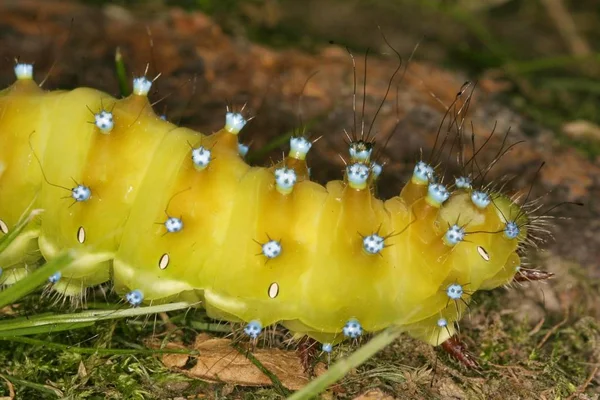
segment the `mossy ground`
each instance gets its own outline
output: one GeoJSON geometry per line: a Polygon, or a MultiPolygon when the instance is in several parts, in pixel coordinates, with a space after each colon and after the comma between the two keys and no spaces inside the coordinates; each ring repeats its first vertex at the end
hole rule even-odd
{"type": "MultiPolygon", "coordinates": [[[[461,334],[482,364],[483,372],[466,371],[441,351],[404,336],[348,375],[343,381],[324,394],[323,398],[352,398],[374,387],[397,398],[515,398],[592,398],[599,395],[597,374],[600,361],[600,282],[590,279],[590,272],[570,264],[551,251],[540,265],[558,265],[561,272],[551,285],[529,284],[511,289],[477,294],[469,316],[461,326],[461,334]]],[[[474,10],[468,8],[467,2],[450,2],[444,7],[433,6],[433,2],[392,2],[374,1],[368,5],[391,20],[407,9],[423,17],[423,26],[437,23],[450,33],[446,42],[444,32],[436,33],[425,54],[440,63],[479,74],[501,70],[511,87],[505,94],[506,101],[540,122],[556,129],[566,122],[581,118],[600,124],[596,68],[583,66],[577,55],[558,57],[564,49],[548,43],[560,43],[561,39],[547,15],[525,2],[507,1],[474,10]],[[519,35],[544,35],[543,48],[532,53],[533,40],[518,42],[519,35]]],[[[138,318],[99,322],[91,327],[64,332],[30,336],[25,339],[5,338],[0,339],[0,376],[9,380],[17,392],[17,398],[128,399],[159,399],[198,395],[218,399],[234,398],[255,399],[282,398],[274,388],[249,388],[225,384],[210,384],[172,372],[161,363],[159,353],[149,354],[144,339],[157,336],[167,342],[174,338],[165,332],[172,327],[161,320],[138,318]],[[114,349],[130,350],[130,354],[120,354],[114,349]]],[[[364,48],[377,39],[359,32],[353,37],[326,30],[314,24],[303,24],[302,15],[290,16],[285,10],[293,8],[290,1],[198,1],[156,1],[143,6],[159,8],[176,4],[201,9],[214,15],[231,32],[279,46],[299,46],[308,50],[331,39],[364,48]]],[[[32,316],[54,311],[69,311],[40,300],[39,293],[27,296],[0,312],[6,318],[15,313],[32,316]]],[[[198,330],[195,322],[203,318],[202,311],[169,313],[171,323],[178,328],[178,339],[190,344],[198,330]]],[[[578,146],[592,158],[598,155],[597,142],[588,143],[563,136],[564,144],[578,146]]],[[[583,1],[574,6],[576,14],[582,16],[595,5],[592,1],[583,1]]],[[[119,299],[110,296],[107,303],[99,297],[93,307],[115,307],[119,299]]],[[[591,12],[582,29],[598,22],[599,16],[591,12]]],[[[0,384],[0,395],[10,396],[9,383],[0,384]]],[[[587,41],[597,44],[598,38],[589,33],[587,41]]],[[[352,3],[354,10],[364,10],[364,4],[352,3]]],[[[414,33],[408,41],[414,44],[420,37],[414,33]]],[[[597,62],[597,52],[584,59],[597,62]]],[[[358,21],[360,13],[345,14],[358,21]]],[[[367,24],[378,16],[374,10],[367,24]]]]}
{"type": "MultiPolygon", "coordinates": [[[[483,366],[481,373],[465,370],[443,352],[404,336],[365,363],[324,394],[323,398],[352,398],[370,389],[376,388],[397,398],[515,398],[588,398],[578,392],[597,393],[593,386],[583,387],[599,361],[600,327],[597,319],[587,315],[589,310],[580,304],[598,300],[598,283],[589,284],[581,282],[570,288],[583,303],[572,304],[566,314],[547,312],[541,324],[516,315],[515,303],[537,302],[523,292],[539,290],[533,284],[503,292],[480,293],[475,296],[470,318],[466,318],[462,325],[462,335],[483,366]]],[[[144,339],[153,338],[166,342],[177,340],[184,343],[191,343],[197,331],[192,322],[204,319],[202,310],[171,313],[170,323],[178,329],[168,333],[164,320],[142,318],[99,322],[90,328],[19,338],[3,338],[0,342],[0,364],[4,366],[2,376],[10,381],[17,390],[17,398],[130,399],[162,399],[201,394],[209,398],[283,398],[274,388],[250,388],[226,384],[211,384],[170,371],[160,360],[161,353],[149,354],[144,339]],[[119,354],[116,349],[123,349],[130,354],[119,354]]],[[[14,312],[35,315],[45,312],[62,310],[45,301],[40,302],[38,294],[32,294],[11,307],[14,312]]],[[[353,350],[348,345],[337,356],[353,350]]],[[[546,295],[553,296],[552,288],[545,288],[546,295]]],[[[9,395],[6,383],[0,393],[9,395]]],[[[105,303],[89,304],[95,308],[105,303]]],[[[118,299],[111,298],[113,306],[118,299]]]]}

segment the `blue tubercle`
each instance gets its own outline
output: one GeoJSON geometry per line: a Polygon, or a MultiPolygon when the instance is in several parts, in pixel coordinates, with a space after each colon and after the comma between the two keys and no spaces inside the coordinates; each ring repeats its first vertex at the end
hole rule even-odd
{"type": "Polygon", "coordinates": [[[294,169],[285,167],[280,167],[282,168],[277,168],[274,172],[276,188],[280,193],[285,194],[289,194],[292,190],[297,181],[297,177],[296,173],[294,169]]]}
{"type": "Polygon", "coordinates": [[[453,246],[464,240],[465,234],[465,230],[458,225],[456,224],[450,227],[446,233],[444,237],[445,241],[447,245],[453,246]]]}
{"type": "Polygon", "coordinates": [[[381,252],[385,246],[385,242],[384,244],[385,239],[378,234],[374,233],[363,238],[363,248],[367,254],[377,254],[381,252]]]}
{"type": "Polygon", "coordinates": [[[510,221],[506,223],[504,231],[505,236],[510,239],[514,239],[518,237],[520,233],[520,229],[518,225],[515,221],[510,221]]]}
{"type": "Polygon", "coordinates": [[[420,160],[415,166],[412,177],[416,182],[421,184],[425,184],[433,180],[434,174],[434,169],[428,164],[420,160]]]}
{"type": "Polygon", "coordinates": [[[197,170],[203,170],[208,166],[211,161],[211,151],[202,146],[197,147],[192,150],[192,160],[194,165],[197,170]]]}
{"type": "Polygon", "coordinates": [[[237,135],[246,124],[247,122],[246,118],[240,113],[231,112],[227,112],[226,117],[225,130],[233,134],[237,135]]]}
{"type": "Polygon", "coordinates": [[[100,132],[104,134],[108,134],[113,130],[114,124],[113,114],[108,111],[102,110],[94,115],[94,122],[96,126],[100,131],[100,132]]]}
{"type": "Polygon", "coordinates": [[[55,284],[61,279],[62,275],[60,271],[57,272],[53,274],[48,278],[48,282],[52,284],[55,284]]]}
{"type": "Polygon", "coordinates": [[[370,167],[372,176],[376,179],[380,176],[383,171],[383,165],[379,163],[375,162],[371,162],[371,163],[370,167]]]}
{"type": "Polygon", "coordinates": [[[261,322],[256,320],[252,320],[246,325],[244,329],[244,333],[250,337],[252,339],[257,339],[258,337],[262,331],[262,326],[261,322]]]}
{"type": "Polygon", "coordinates": [[[71,197],[77,201],[77,202],[81,202],[86,201],[91,197],[91,190],[89,187],[80,184],[75,187],[71,189],[71,197]]]}
{"type": "Polygon", "coordinates": [[[350,186],[355,189],[364,189],[369,175],[369,168],[367,165],[360,163],[356,163],[349,165],[346,169],[347,178],[350,186]]]}
{"type": "Polygon", "coordinates": [[[136,307],[142,304],[144,297],[143,292],[140,290],[136,289],[131,291],[126,294],[126,300],[131,306],[136,307]]]}
{"type": "Polygon", "coordinates": [[[471,199],[474,205],[480,209],[484,209],[490,204],[491,200],[490,196],[486,193],[481,191],[473,191],[471,194],[471,199]]]}
{"type": "Polygon", "coordinates": [[[242,143],[238,143],[238,151],[241,157],[244,158],[245,158],[249,150],[249,146],[247,145],[242,143]]]}
{"type": "Polygon", "coordinates": [[[179,232],[181,231],[183,227],[183,223],[181,219],[179,218],[173,217],[169,217],[165,223],[164,224],[168,232],[173,233],[179,232]]]}
{"type": "Polygon", "coordinates": [[[21,80],[32,79],[33,77],[33,66],[32,64],[22,63],[17,63],[14,68],[15,76],[16,74],[17,79],[21,80]]]}
{"type": "Polygon", "coordinates": [[[450,194],[446,187],[444,185],[436,183],[430,183],[428,189],[428,193],[427,198],[429,201],[429,203],[437,207],[441,206],[445,201],[449,198],[450,194]]]}
{"type": "Polygon", "coordinates": [[[455,184],[456,188],[463,189],[471,189],[472,185],[472,181],[471,178],[464,176],[460,176],[462,177],[457,177],[455,180],[455,184]]]}
{"type": "Polygon", "coordinates": [[[354,319],[350,319],[344,326],[343,328],[343,332],[344,336],[354,339],[357,338],[362,335],[362,327],[358,320],[354,319]]]}
{"type": "Polygon", "coordinates": [[[460,300],[463,294],[463,287],[459,284],[452,284],[447,287],[446,292],[448,297],[453,300],[460,300]]]}
{"type": "Polygon", "coordinates": [[[146,96],[149,92],[152,86],[152,81],[148,80],[145,76],[141,77],[138,77],[133,79],[133,93],[136,95],[142,96],[146,96]]]}
{"type": "Polygon", "coordinates": [[[290,156],[295,159],[304,160],[308,152],[312,146],[312,142],[301,136],[296,137],[292,137],[290,140],[290,156]]]}
{"type": "Polygon", "coordinates": [[[349,154],[352,160],[358,162],[365,163],[369,161],[372,151],[372,144],[361,141],[356,142],[352,142],[349,147],[349,154]]]}
{"type": "Polygon", "coordinates": [[[272,259],[277,257],[281,254],[282,250],[282,246],[280,242],[275,240],[269,240],[269,241],[262,245],[262,252],[268,259],[272,259]]]}

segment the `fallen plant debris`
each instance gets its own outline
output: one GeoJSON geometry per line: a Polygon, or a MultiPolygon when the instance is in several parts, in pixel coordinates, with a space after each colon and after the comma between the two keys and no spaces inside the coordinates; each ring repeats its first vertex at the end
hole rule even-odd
{"type": "MultiPolygon", "coordinates": [[[[165,366],[181,372],[190,377],[197,378],[211,382],[217,382],[245,386],[268,386],[281,384],[285,388],[292,390],[298,390],[307,384],[311,378],[304,370],[301,359],[296,351],[284,350],[276,348],[256,348],[244,347],[227,338],[216,338],[206,334],[199,334],[192,346],[187,347],[180,343],[172,342],[167,344],[165,348],[174,349],[187,349],[197,351],[199,355],[177,354],[163,354],[161,359],[165,366]],[[273,375],[269,377],[250,359],[253,358],[273,375]]],[[[323,373],[326,368],[322,362],[315,366],[315,372],[317,376],[323,373]]],[[[155,342],[150,342],[150,346],[155,348],[159,345],[155,342]]]]}

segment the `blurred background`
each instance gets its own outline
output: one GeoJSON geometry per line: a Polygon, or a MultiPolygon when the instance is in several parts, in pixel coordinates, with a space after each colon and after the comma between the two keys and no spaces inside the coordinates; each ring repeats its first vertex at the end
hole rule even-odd
{"type": "Polygon", "coordinates": [[[359,50],[389,51],[382,42],[377,26],[381,26],[386,37],[401,54],[409,55],[418,43],[414,59],[425,60],[450,69],[462,71],[471,79],[491,78],[496,82],[498,90],[504,93],[503,100],[525,115],[556,130],[565,141],[577,146],[591,157],[597,157],[599,150],[600,130],[597,125],[600,121],[600,48],[600,4],[595,0],[326,0],[171,0],[120,1],[91,0],[83,2],[96,5],[117,4],[140,12],[159,13],[167,7],[175,6],[207,13],[228,33],[280,49],[294,47],[315,53],[332,41],[359,50]],[[581,123],[564,125],[577,121],[581,123]]]}

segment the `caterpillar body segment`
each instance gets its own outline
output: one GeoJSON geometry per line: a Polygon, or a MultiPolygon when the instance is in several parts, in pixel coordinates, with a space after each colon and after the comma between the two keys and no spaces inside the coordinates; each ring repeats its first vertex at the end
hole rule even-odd
{"type": "MultiPolygon", "coordinates": [[[[31,158],[31,152],[27,137],[45,116],[39,113],[29,114],[27,110],[38,110],[43,108],[44,101],[59,95],[59,92],[48,93],[44,96],[42,91],[28,74],[23,75],[23,70],[27,71],[27,68],[19,64],[15,70],[16,74],[21,77],[10,87],[0,91],[0,101],[2,105],[2,121],[0,153],[0,210],[2,210],[0,236],[4,236],[16,226],[25,210],[30,210],[33,200],[37,199],[42,177],[40,169],[31,158]]],[[[0,276],[0,283],[12,284],[27,274],[28,266],[34,264],[39,258],[37,239],[40,227],[39,219],[33,219],[19,236],[0,255],[0,267],[4,270],[0,276]]],[[[31,140],[42,149],[45,143],[39,135],[31,140]]]]}
{"type": "Polygon", "coordinates": [[[474,292],[510,283],[521,264],[516,252],[526,235],[526,217],[515,203],[500,194],[477,191],[469,185],[443,186],[428,163],[419,162],[410,181],[396,196],[385,201],[374,197],[374,184],[382,169],[370,161],[371,146],[353,143],[344,179],[320,185],[310,180],[305,159],[312,143],[301,137],[292,138],[289,156],[271,168],[251,167],[242,160],[237,135],[247,121],[241,113],[227,112],[224,129],[208,136],[173,125],[154,114],[146,96],[152,82],[138,78],[134,94],[120,101],[96,90],[82,88],[66,92],[45,92],[25,74],[0,95],[0,218],[9,231],[30,203],[46,211],[0,256],[6,270],[24,267],[15,260],[34,251],[36,244],[47,261],[66,248],[76,248],[81,255],[76,265],[62,271],[53,283],[55,289],[68,295],[78,295],[82,289],[110,281],[133,307],[146,302],[167,302],[180,298],[202,303],[211,317],[247,323],[247,334],[254,338],[267,326],[280,322],[292,331],[311,336],[328,346],[394,325],[403,326],[409,334],[436,346],[452,336],[474,292]]]}

